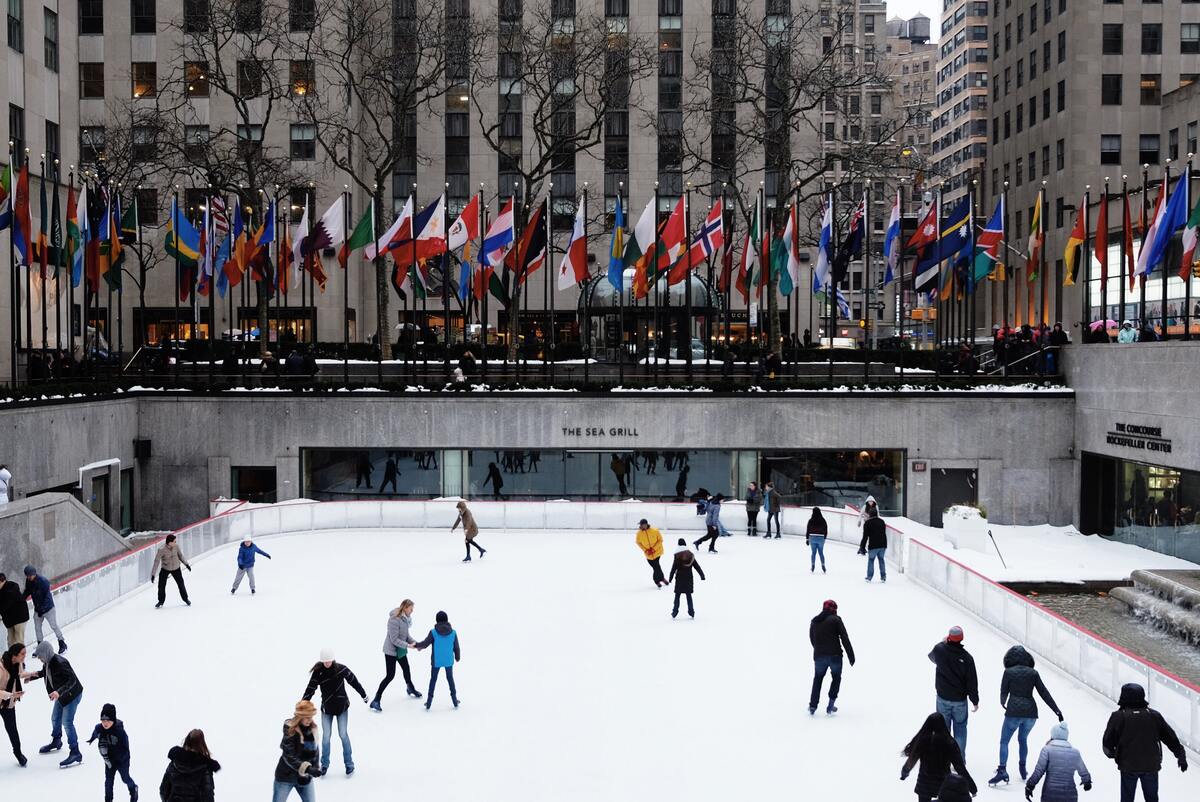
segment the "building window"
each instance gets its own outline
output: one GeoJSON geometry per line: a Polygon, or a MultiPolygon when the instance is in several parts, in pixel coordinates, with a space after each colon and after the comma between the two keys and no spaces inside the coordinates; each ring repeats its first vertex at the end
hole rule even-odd
{"type": "Polygon", "coordinates": [[[1191,153],[1198,153],[1198,140],[1197,142],[1198,123],[1194,121],[1187,124],[1186,129],[1187,150],[1191,153]]]}
{"type": "Polygon", "coordinates": [[[315,63],[307,60],[292,60],[289,65],[289,80],[291,93],[296,96],[312,95],[315,91],[315,63]]]}
{"type": "Polygon", "coordinates": [[[104,87],[104,65],[100,62],[81,62],[79,66],[80,84],[80,97],[85,99],[90,98],[103,98],[105,94],[104,87]]]}
{"type": "Polygon", "coordinates": [[[1122,102],[1122,74],[1119,73],[1115,74],[1102,74],[1101,101],[1103,105],[1120,105],[1122,102]]]}
{"type": "Polygon", "coordinates": [[[1057,111],[1061,112],[1065,111],[1066,101],[1066,93],[1065,80],[1057,82],[1057,111]]]}
{"type": "Polygon", "coordinates": [[[23,0],[8,0],[7,35],[8,46],[18,52],[24,52],[23,47],[23,0]]]}
{"type": "Polygon", "coordinates": [[[136,162],[146,162],[151,161],[155,158],[157,149],[156,134],[155,129],[149,126],[133,126],[131,132],[132,136],[131,151],[132,159],[136,162]]]}
{"type": "Polygon", "coordinates": [[[210,13],[209,0],[183,0],[183,29],[185,34],[193,34],[205,32],[209,29],[210,13]]]}
{"type": "Polygon", "coordinates": [[[1179,128],[1172,128],[1168,133],[1168,158],[1176,161],[1179,157],[1179,128]]]}
{"type": "Polygon", "coordinates": [[[313,30],[315,22],[315,0],[289,0],[289,27],[292,32],[305,32],[313,30]]]}
{"type": "Polygon", "coordinates": [[[1059,33],[1057,39],[1057,62],[1061,64],[1066,61],[1066,54],[1067,48],[1065,31],[1059,33]]]}
{"type": "Polygon", "coordinates": [[[1180,53],[1193,54],[1200,53],[1200,24],[1194,23],[1181,24],[1181,34],[1180,53]]]}
{"type": "Polygon", "coordinates": [[[47,69],[56,74],[59,70],[58,14],[45,7],[44,12],[44,62],[47,69]]]}
{"type": "Polygon", "coordinates": [[[132,95],[134,99],[155,97],[157,93],[157,66],[155,62],[133,62],[131,66],[132,84],[132,95]]]}
{"type": "Polygon", "coordinates": [[[106,132],[104,126],[82,126],[80,130],[80,154],[81,162],[87,164],[96,164],[105,153],[106,145],[106,132]]]}
{"type": "Polygon", "coordinates": [[[237,129],[238,148],[246,155],[254,154],[260,151],[262,146],[263,132],[263,128],[261,124],[250,124],[252,125],[238,124],[237,129]]]}
{"type": "Polygon", "coordinates": [[[255,61],[238,61],[237,66],[237,87],[238,95],[243,98],[249,98],[256,97],[262,93],[262,69],[261,64],[255,61]]]}
{"type": "Polygon", "coordinates": [[[1121,162],[1121,136],[1118,134],[1101,134],[1100,153],[1100,160],[1101,164],[1110,164],[1119,165],[1121,162]]]}
{"type": "Polygon", "coordinates": [[[139,226],[157,226],[159,222],[159,213],[158,190],[153,188],[142,188],[137,190],[136,200],[137,206],[137,218],[139,226]]]}
{"type": "Polygon", "coordinates": [[[261,30],[262,8],[262,0],[234,0],[234,17],[235,29],[240,32],[256,32],[261,30]]]}
{"type": "Polygon", "coordinates": [[[210,93],[210,87],[208,73],[208,61],[197,61],[195,62],[185,62],[185,71],[186,93],[188,97],[208,97],[210,93]]]}
{"type": "Polygon", "coordinates": [[[315,205],[313,202],[313,190],[301,187],[296,187],[289,190],[289,212],[290,222],[294,224],[299,223],[305,212],[306,204],[309,208],[311,214],[317,210],[310,208],[315,205]]]}
{"type": "Polygon", "coordinates": [[[194,163],[203,161],[208,145],[210,137],[210,128],[206,125],[186,125],[184,129],[184,146],[186,158],[194,163]]]}
{"type": "Polygon", "coordinates": [[[45,123],[45,148],[48,162],[52,163],[61,154],[60,129],[57,123],[47,120],[45,123]]]}
{"type": "Polygon", "coordinates": [[[1118,23],[1114,24],[1104,24],[1102,27],[1102,53],[1106,55],[1119,55],[1123,53],[1123,24],[1118,23]]]}
{"type": "Polygon", "coordinates": [[[1065,167],[1065,140],[1059,139],[1056,143],[1056,171],[1062,171],[1065,167]]]}
{"type": "Polygon", "coordinates": [[[1160,136],[1157,134],[1142,134],[1139,138],[1139,163],[1146,164],[1156,164],[1159,162],[1160,142],[1160,136]]]}
{"type": "Polygon", "coordinates": [[[316,130],[314,125],[306,124],[291,124],[290,129],[290,155],[293,160],[314,160],[316,153],[316,130]]]}
{"type": "Polygon", "coordinates": [[[102,35],[104,31],[103,20],[103,0],[78,0],[79,18],[79,34],[84,35],[102,35]]]}
{"type": "Polygon", "coordinates": [[[1141,105],[1160,105],[1162,97],[1161,84],[1161,74],[1142,74],[1140,84],[1140,99],[1141,105]]]}
{"type": "Polygon", "coordinates": [[[133,34],[156,34],[156,0],[131,0],[132,25],[131,29],[133,34]]]}
{"type": "Polygon", "coordinates": [[[1141,37],[1141,50],[1142,54],[1161,54],[1162,48],[1162,26],[1158,23],[1143,23],[1141,37]]]}

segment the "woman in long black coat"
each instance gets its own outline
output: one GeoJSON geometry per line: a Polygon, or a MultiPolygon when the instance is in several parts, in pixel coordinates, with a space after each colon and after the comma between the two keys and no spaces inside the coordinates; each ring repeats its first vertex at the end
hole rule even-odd
{"type": "Polygon", "coordinates": [[[692,596],[694,585],[693,569],[699,575],[701,580],[705,580],[705,575],[694,555],[687,547],[686,539],[679,538],[668,582],[674,581],[674,604],[672,612],[672,618],[678,617],[680,597],[686,594],[688,613],[690,617],[694,619],[694,610],[692,596]]]}
{"type": "Polygon", "coordinates": [[[936,712],[929,715],[918,732],[904,748],[903,753],[906,758],[901,771],[901,781],[906,780],[914,766],[920,764],[915,790],[919,802],[929,802],[938,795],[946,778],[950,774],[951,768],[966,780],[972,794],[977,792],[976,784],[967,771],[960,749],[951,734],[942,715],[936,712]]]}

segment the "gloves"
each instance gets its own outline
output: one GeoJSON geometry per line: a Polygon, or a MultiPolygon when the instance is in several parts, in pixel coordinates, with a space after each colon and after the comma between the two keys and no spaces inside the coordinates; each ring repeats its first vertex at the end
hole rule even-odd
{"type": "Polygon", "coordinates": [[[853,658],[849,658],[849,664],[850,666],[854,666],[855,664],[855,659],[853,658]]]}
{"type": "Polygon", "coordinates": [[[805,540],[806,545],[810,545],[810,539],[808,535],[806,535],[806,542],[805,540]]]}
{"type": "Polygon", "coordinates": [[[1177,762],[1181,772],[1186,772],[1188,768],[1186,757],[1180,757],[1177,762]]]}
{"type": "Polygon", "coordinates": [[[860,548],[857,553],[861,556],[866,555],[866,552],[867,553],[865,549],[860,548]]]}
{"type": "Polygon", "coordinates": [[[306,761],[301,763],[299,767],[298,772],[301,777],[309,776],[308,772],[313,768],[310,762],[306,761]]]}
{"type": "Polygon", "coordinates": [[[192,570],[192,566],[191,568],[190,564],[185,564],[185,566],[190,573],[192,570]]]}
{"type": "Polygon", "coordinates": [[[318,767],[310,765],[308,771],[308,776],[313,777],[320,777],[324,775],[325,771],[318,767]]]}
{"type": "Polygon", "coordinates": [[[1060,712],[1057,713],[1059,723],[1064,721],[1064,719],[1063,714],[1060,712]]]}
{"type": "Polygon", "coordinates": [[[1082,787],[1084,791],[1090,791],[1092,787],[1092,783],[1090,782],[1085,782],[1082,787]]]}
{"type": "Polygon", "coordinates": [[[1025,798],[1032,802],[1034,790],[1035,790],[1033,785],[1026,785],[1025,790],[1025,798]]]}
{"type": "Polygon", "coordinates": [[[906,780],[908,776],[908,772],[906,771],[902,771],[900,775],[900,779],[901,781],[905,781],[906,780]]]}

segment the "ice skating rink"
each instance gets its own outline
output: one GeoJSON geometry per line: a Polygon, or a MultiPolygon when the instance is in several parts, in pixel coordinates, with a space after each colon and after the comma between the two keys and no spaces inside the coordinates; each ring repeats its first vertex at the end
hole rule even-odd
{"type": "MultiPolygon", "coordinates": [[[[722,538],[719,555],[698,554],[708,581],[696,583],[697,620],[670,619],[671,592],[655,588],[631,532],[481,532],[487,556],[464,565],[461,535],[428,530],[314,533],[257,540],[275,559],[258,558],[258,594],[230,596],[237,544],[199,558],[186,576],[194,607],[184,607],[169,584],[167,606],[155,611],[151,585],[67,629],[70,659],[86,688],[77,720],[81,741],[89,735],[104,702],[114,702],[132,741],[132,772],[146,800],[156,799],[168,752],[193,727],[203,728],[222,770],[216,778],[218,800],[269,800],[282,723],[299,699],[321,647],[332,647],[372,694],[383,672],[382,645],[388,612],[405,598],[416,600],[413,635],[421,639],[444,609],[461,636],[462,659],[455,672],[463,707],[453,710],[443,679],[431,712],[406,695],[399,675],[383,699],[382,715],[353,698],[350,723],[357,773],[345,778],[336,733],[330,775],[316,783],[321,802],[418,799],[480,802],[491,800],[911,800],[913,780],[899,782],[900,749],[934,707],[933,670],[925,655],[951,624],[962,625],[979,670],[983,706],[971,719],[967,761],[983,799],[1024,799],[1016,773],[1016,743],[1008,766],[1015,784],[995,791],[985,785],[997,763],[1001,658],[1011,643],[897,573],[885,585],[864,583],[864,560],[847,546],[828,544],[829,574],[811,574],[803,539],[722,538]],[[812,665],[807,625],[827,597],[838,601],[859,661],[845,672],[837,716],[807,714],[812,665]]],[[[6,799],[102,800],[103,766],[94,746],[83,746],[83,766],[59,770],[65,751],[41,757],[36,750],[49,739],[49,702],[36,681],[18,707],[18,723],[30,762],[24,770],[0,753],[0,786],[6,799]]],[[[1095,778],[1091,799],[1110,800],[1118,796],[1118,773],[1100,751],[1100,736],[1113,705],[1043,664],[1042,671],[1095,778]]],[[[1163,802],[1200,799],[1200,765],[1182,776],[1170,759],[1162,775],[1163,802]]],[[[1043,715],[1031,738],[1031,768],[1054,716],[1039,702],[1043,715]]],[[[409,655],[422,693],[429,678],[429,651],[409,655]]],[[[116,800],[127,798],[118,780],[116,800]]]]}

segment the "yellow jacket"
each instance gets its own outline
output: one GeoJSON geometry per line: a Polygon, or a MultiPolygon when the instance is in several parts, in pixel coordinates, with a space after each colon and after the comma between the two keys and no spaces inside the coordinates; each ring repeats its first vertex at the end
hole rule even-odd
{"type": "Polygon", "coordinates": [[[662,536],[659,530],[652,527],[643,530],[639,529],[636,536],[636,540],[637,544],[642,550],[647,559],[655,559],[661,557],[664,553],[662,536]]]}

